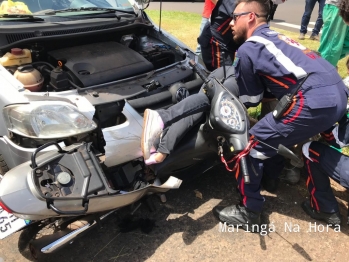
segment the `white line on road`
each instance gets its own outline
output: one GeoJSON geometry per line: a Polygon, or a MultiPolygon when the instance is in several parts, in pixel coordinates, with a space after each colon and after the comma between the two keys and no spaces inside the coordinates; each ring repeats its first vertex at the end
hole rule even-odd
{"type": "MultiPolygon", "coordinates": [[[[281,22],[279,23],[274,23],[277,25],[286,26],[284,27],[289,27],[297,29],[300,29],[300,25],[291,24],[289,23],[281,22]]],[[[312,31],[314,29],[309,27],[307,29],[308,31],[312,31]]],[[[315,22],[311,22],[308,24],[315,24],[315,22]]],[[[322,32],[321,30],[320,33],[322,32]]]]}

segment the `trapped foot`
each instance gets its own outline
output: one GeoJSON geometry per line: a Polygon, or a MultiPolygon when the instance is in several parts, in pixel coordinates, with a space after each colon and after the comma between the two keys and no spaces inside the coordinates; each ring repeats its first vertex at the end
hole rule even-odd
{"type": "Polygon", "coordinates": [[[143,130],[141,140],[141,146],[143,154],[144,159],[148,159],[150,156],[151,150],[153,146],[155,141],[159,138],[163,130],[164,125],[160,116],[157,112],[149,109],[146,109],[144,113],[143,130]]]}
{"type": "Polygon", "coordinates": [[[213,209],[213,213],[220,221],[229,225],[236,226],[240,227],[246,230],[253,232],[259,232],[260,222],[260,213],[254,212],[249,210],[244,206],[237,204],[236,205],[226,206],[228,207],[217,206],[213,209]]]}
{"type": "Polygon", "coordinates": [[[310,200],[306,200],[301,205],[303,209],[308,215],[314,219],[323,221],[330,225],[339,225],[341,224],[341,220],[342,218],[340,213],[339,212],[331,213],[327,213],[319,211],[316,210],[311,207],[310,200]]]}

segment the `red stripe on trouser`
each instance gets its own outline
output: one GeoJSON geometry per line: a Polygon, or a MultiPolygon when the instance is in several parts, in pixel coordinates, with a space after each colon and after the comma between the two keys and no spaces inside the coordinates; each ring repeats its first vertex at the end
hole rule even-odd
{"type": "Polygon", "coordinates": [[[317,200],[316,199],[314,194],[315,194],[316,189],[313,179],[310,168],[309,161],[311,160],[307,160],[306,162],[307,166],[308,174],[310,177],[312,182],[313,188],[310,192],[310,185],[308,185],[308,189],[311,195],[311,203],[312,205],[315,204],[315,207],[318,212],[320,210],[318,204],[317,200]]]}
{"type": "Polygon", "coordinates": [[[298,109],[296,113],[291,119],[287,120],[283,120],[283,123],[286,124],[292,122],[298,117],[301,112],[303,108],[304,102],[304,98],[301,91],[299,91],[298,94],[300,97],[299,102],[300,100],[300,104],[298,109]]]}

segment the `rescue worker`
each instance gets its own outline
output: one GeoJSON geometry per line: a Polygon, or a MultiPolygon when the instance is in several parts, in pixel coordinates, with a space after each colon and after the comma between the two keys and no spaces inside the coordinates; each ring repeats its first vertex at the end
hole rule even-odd
{"type": "Polygon", "coordinates": [[[212,71],[222,66],[223,66],[223,51],[226,64],[231,66],[234,59],[234,57],[237,47],[233,40],[229,24],[232,18],[230,16],[234,9],[236,0],[218,0],[213,10],[211,15],[210,20],[203,29],[201,34],[198,39],[201,49],[202,58],[206,67],[210,71],[212,71]]]}
{"type": "Polygon", "coordinates": [[[280,102],[273,112],[268,114],[263,118],[250,130],[250,134],[264,143],[260,143],[250,151],[249,158],[251,164],[248,167],[251,180],[249,184],[245,184],[241,173],[238,178],[239,191],[242,197],[241,203],[223,208],[218,206],[212,211],[222,221],[232,225],[243,224],[248,225],[260,223],[260,214],[264,200],[260,193],[260,185],[262,176],[276,176],[280,173],[283,166],[275,150],[265,145],[264,142],[276,149],[280,143],[289,148],[329,128],[343,116],[345,112],[349,93],[337,71],[332,65],[312,51],[306,48],[297,42],[270,29],[266,22],[266,16],[269,12],[269,4],[264,0],[238,0],[231,24],[234,40],[237,44],[241,44],[237,53],[235,63],[236,78],[240,92],[240,100],[247,106],[256,106],[262,98],[266,89],[282,101],[284,96],[296,92],[291,99],[291,103],[284,106],[280,102]]]}
{"type": "MultiPolygon", "coordinates": [[[[337,71],[332,65],[312,51],[304,47],[298,43],[270,29],[267,23],[269,11],[269,2],[264,0],[238,0],[231,24],[234,40],[240,46],[234,62],[236,79],[239,89],[239,98],[247,107],[258,105],[264,96],[264,92],[269,91],[280,101],[284,101],[285,95],[295,93],[291,99],[291,103],[284,106],[280,102],[273,112],[266,115],[250,129],[250,135],[264,143],[259,143],[251,151],[247,159],[250,178],[250,184],[245,184],[241,172],[238,176],[239,189],[242,199],[240,203],[225,207],[217,207],[212,211],[222,222],[226,222],[231,225],[241,225],[245,228],[251,225],[259,225],[264,199],[260,193],[262,176],[276,178],[280,173],[283,167],[283,158],[277,155],[276,151],[265,144],[277,148],[279,144],[290,147],[328,129],[344,115],[348,98],[348,91],[337,71]]],[[[163,127],[170,125],[183,118],[209,108],[209,102],[206,96],[202,93],[187,98],[166,110],[155,111],[149,110],[145,113],[142,140],[142,149],[144,153],[149,155],[156,137],[160,135],[163,127]]]]}
{"type": "Polygon", "coordinates": [[[341,224],[342,217],[339,211],[338,204],[331,188],[329,177],[330,177],[345,188],[349,189],[349,157],[341,153],[339,149],[340,148],[348,145],[349,139],[349,119],[346,114],[334,127],[332,133],[328,136],[328,140],[333,146],[329,146],[318,142],[309,142],[303,145],[302,149],[304,157],[305,169],[307,176],[306,184],[310,194],[310,198],[302,203],[303,210],[311,217],[315,219],[324,221],[333,226],[341,224]]]}

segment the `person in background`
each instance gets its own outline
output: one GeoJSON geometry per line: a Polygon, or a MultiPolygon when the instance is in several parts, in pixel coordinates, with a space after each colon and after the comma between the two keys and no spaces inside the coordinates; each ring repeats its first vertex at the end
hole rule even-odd
{"type": "Polygon", "coordinates": [[[305,39],[305,35],[307,34],[307,29],[310,19],[312,12],[317,1],[319,4],[318,18],[317,19],[311,35],[309,39],[318,41],[320,40],[319,35],[319,33],[323,24],[323,19],[322,15],[324,6],[325,4],[325,0],[306,0],[305,3],[305,10],[303,16],[302,15],[300,34],[298,38],[298,39],[303,40],[305,39]]]}
{"type": "Polygon", "coordinates": [[[278,6],[278,5],[283,3],[287,0],[270,0],[270,12],[269,21],[273,20],[274,18],[275,13],[278,6]]]}
{"type": "Polygon", "coordinates": [[[347,189],[349,189],[349,157],[341,153],[341,148],[348,146],[349,138],[349,123],[348,112],[337,122],[327,134],[328,134],[326,141],[328,145],[316,141],[314,142],[309,142],[303,145],[302,149],[305,166],[305,171],[307,176],[307,180],[306,184],[310,194],[310,198],[302,203],[303,210],[311,217],[318,220],[324,221],[328,224],[336,225],[341,223],[342,214],[340,214],[338,204],[331,188],[329,177],[347,189]]]}
{"type": "Polygon", "coordinates": [[[321,54],[321,56],[329,62],[336,67],[339,60],[345,57],[349,52],[349,9],[349,5],[348,0],[326,0],[325,5],[323,11],[323,18],[324,24],[320,41],[320,45],[318,50],[321,54]]]}
{"type": "Polygon", "coordinates": [[[198,42],[201,47],[202,58],[206,68],[210,71],[214,71],[216,68],[222,67],[225,61],[225,65],[231,66],[234,60],[235,54],[237,47],[233,40],[231,28],[230,28],[229,24],[232,18],[230,16],[234,9],[236,0],[218,0],[213,10],[211,15],[210,22],[205,25],[201,34],[198,39],[198,42]]]}
{"type": "MultiPolygon", "coordinates": [[[[200,32],[199,35],[200,36],[202,32],[204,27],[209,21],[212,11],[214,8],[218,0],[205,0],[202,16],[200,28],[200,32]]],[[[199,44],[197,46],[196,53],[198,56],[201,52],[201,47],[199,44]]]]}

